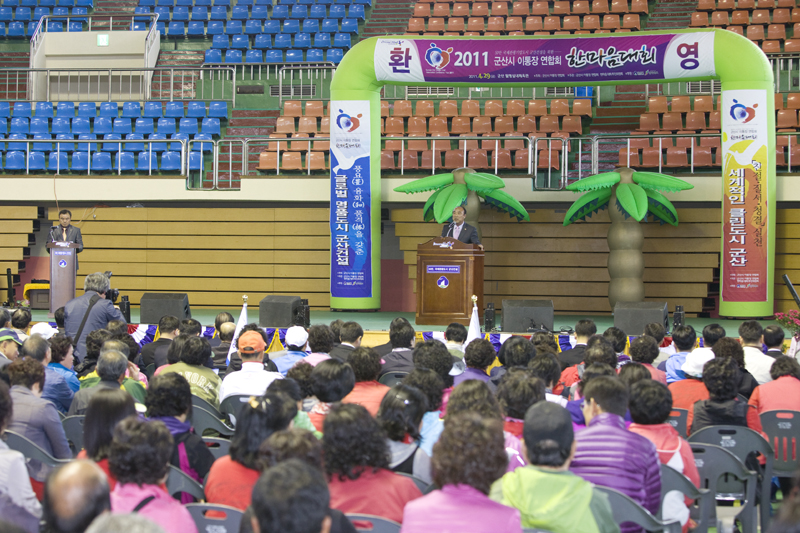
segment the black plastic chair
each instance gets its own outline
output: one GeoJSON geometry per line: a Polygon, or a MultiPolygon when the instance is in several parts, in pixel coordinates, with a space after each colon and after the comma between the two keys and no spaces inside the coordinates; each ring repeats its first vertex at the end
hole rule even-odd
{"type": "MultiPolygon", "coordinates": [[[[706,533],[711,523],[711,517],[714,513],[715,502],[714,495],[706,489],[696,487],[689,478],[670,467],[663,464],[661,466],[661,493],[662,507],[666,494],[672,491],[677,491],[695,501],[696,505],[690,506],[690,512],[697,525],[693,530],[693,533],[706,533]]],[[[663,519],[660,507],[658,518],[663,519]]]]}
{"type": "Polygon", "coordinates": [[[676,430],[683,438],[687,438],[687,430],[688,410],[684,409],[673,408],[666,422],[673,426],[676,430]]]}
{"type": "Polygon", "coordinates": [[[21,453],[28,459],[35,460],[53,468],[70,463],[70,459],[57,459],[29,439],[17,433],[10,431],[5,431],[5,440],[8,447],[21,453]]]}
{"type": "Polygon", "coordinates": [[[192,517],[196,525],[199,532],[230,533],[238,533],[244,513],[240,510],[230,506],[214,504],[200,503],[192,503],[185,506],[192,517]],[[218,513],[223,513],[225,517],[209,517],[205,514],[210,511],[214,511],[218,513]]]}
{"type": "Polygon", "coordinates": [[[397,371],[393,372],[389,372],[381,376],[378,381],[382,384],[392,387],[402,382],[402,380],[410,373],[401,371],[397,371]]]}
{"type": "Polygon", "coordinates": [[[719,481],[722,476],[729,474],[736,477],[744,486],[741,494],[737,495],[737,499],[743,499],[742,509],[736,517],[741,521],[743,533],[755,533],[757,529],[756,506],[756,491],[757,477],[756,473],[746,468],[743,462],[734,454],[726,449],[715,445],[695,443],[691,446],[700,478],[702,487],[708,489],[710,493],[715,495],[715,499],[720,494],[719,481]]]}
{"type": "Polygon", "coordinates": [[[252,396],[250,395],[232,395],[225,398],[222,402],[219,410],[222,415],[227,417],[231,424],[231,425],[235,427],[235,421],[239,418],[239,414],[245,404],[247,404],[252,396]]]}
{"type": "Polygon", "coordinates": [[[770,485],[773,473],[774,453],[771,445],[758,433],[747,427],[723,425],[725,426],[710,426],[693,433],[689,439],[691,443],[703,443],[717,445],[733,453],[745,465],[749,453],[756,452],[762,454],[766,459],[763,474],[763,484],[759,503],[761,507],[760,522],[762,531],[768,531],[771,512],[771,504],[770,485]]]}
{"type": "Polygon", "coordinates": [[[176,467],[169,465],[169,472],[166,483],[167,492],[174,497],[179,497],[181,492],[189,494],[198,500],[203,500],[205,496],[203,486],[176,467]]]}
{"type": "Polygon", "coordinates": [[[220,415],[212,413],[201,407],[193,406],[192,413],[192,424],[197,434],[202,436],[205,430],[209,429],[226,436],[232,436],[235,430],[224,423],[220,420],[220,415]]]}
{"type": "Polygon", "coordinates": [[[388,519],[377,516],[365,514],[346,514],[347,518],[351,521],[358,531],[365,531],[375,533],[400,533],[401,524],[388,519]]]}
{"type": "Polygon", "coordinates": [[[209,412],[216,415],[220,415],[219,418],[221,418],[219,408],[205,400],[193,394],[192,395],[192,403],[193,407],[199,407],[209,412]]]}
{"type": "Polygon", "coordinates": [[[797,452],[800,441],[800,412],[795,411],[775,410],[762,413],[760,417],[763,429],[767,435],[774,451],[773,475],[779,477],[793,477],[794,473],[800,468],[800,456],[797,452]]]}
{"type": "Polygon", "coordinates": [[[229,454],[231,440],[212,437],[202,437],[203,442],[206,443],[208,449],[216,460],[229,454]]]}
{"type": "Polygon", "coordinates": [[[668,533],[681,533],[682,527],[679,521],[675,520],[667,522],[660,520],[653,516],[650,512],[628,496],[616,490],[600,486],[595,486],[594,489],[602,492],[607,495],[614,518],[617,524],[630,523],[636,524],[651,532],[662,531],[668,533]]]}
{"type": "Polygon", "coordinates": [[[62,425],[63,427],[73,453],[73,457],[76,457],[80,451],[84,449],[83,432],[83,428],[85,417],[84,415],[77,415],[73,416],[70,416],[62,420],[62,425]]]}

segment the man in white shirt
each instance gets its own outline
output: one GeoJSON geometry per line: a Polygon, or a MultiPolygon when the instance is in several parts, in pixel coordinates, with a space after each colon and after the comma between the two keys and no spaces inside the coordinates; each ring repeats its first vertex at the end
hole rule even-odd
{"type": "Polygon", "coordinates": [[[763,329],[759,322],[754,320],[742,322],[738,330],[739,336],[739,341],[742,345],[744,350],[745,369],[755,378],[759,385],[772,381],[770,370],[775,359],[764,354],[762,350],[763,338],[763,329]]]}
{"type": "Polygon", "coordinates": [[[254,331],[248,331],[239,336],[237,346],[242,359],[242,366],[241,370],[227,374],[222,382],[219,395],[221,403],[227,396],[236,395],[259,396],[264,394],[267,388],[275,379],[284,379],[279,372],[272,372],[265,370],[263,363],[264,352],[266,348],[266,344],[260,334],[254,331]]]}

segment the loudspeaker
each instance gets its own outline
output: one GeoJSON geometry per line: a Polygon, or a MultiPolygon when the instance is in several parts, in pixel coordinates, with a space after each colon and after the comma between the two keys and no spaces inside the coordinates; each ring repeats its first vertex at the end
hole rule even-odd
{"type": "Polygon", "coordinates": [[[646,325],[650,323],[659,323],[664,325],[665,329],[669,330],[668,318],[669,318],[667,302],[617,302],[614,309],[614,326],[622,330],[626,335],[633,336],[637,336],[642,334],[646,325]]]}
{"type": "Polygon", "coordinates": [[[519,333],[526,333],[530,328],[535,329],[545,328],[552,331],[554,326],[554,306],[552,300],[502,300],[502,331],[508,333],[514,332],[519,333]]]}
{"type": "Polygon", "coordinates": [[[180,320],[187,318],[191,318],[191,312],[187,293],[145,293],[141,296],[140,303],[140,323],[147,324],[157,324],[161,318],[166,315],[172,315],[176,317],[180,320]]]}
{"type": "Polygon", "coordinates": [[[290,296],[270,295],[261,300],[259,304],[259,325],[262,327],[290,327],[297,324],[302,325],[305,318],[300,316],[303,310],[301,299],[296,296],[290,296]]]}

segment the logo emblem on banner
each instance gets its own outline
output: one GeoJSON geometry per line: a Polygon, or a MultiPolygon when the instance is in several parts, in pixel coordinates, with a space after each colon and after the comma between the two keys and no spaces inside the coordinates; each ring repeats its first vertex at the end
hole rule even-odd
{"type": "Polygon", "coordinates": [[[343,112],[340,108],[339,112],[340,112],[336,120],[338,127],[344,131],[348,132],[352,132],[358,129],[360,125],[360,120],[359,120],[362,116],[362,114],[358,114],[355,118],[343,112]]]}
{"type": "Polygon", "coordinates": [[[446,289],[449,285],[449,281],[446,276],[441,276],[437,281],[437,286],[442,289],[446,289]]]}
{"type": "Polygon", "coordinates": [[[59,261],[58,264],[59,267],[64,268],[67,266],[67,262],[63,259],[59,261]]]}
{"type": "Polygon", "coordinates": [[[453,51],[453,47],[450,47],[445,50],[439,47],[437,47],[435,43],[431,43],[429,48],[425,54],[425,59],[428,64],[438,70],[444,69],[450,63],[450,55],[453,51]]]}
{"type": "Polygon", "coordinates": [[[745,106],[734,99],[733,102],[735,104],[730,107],[730,116],[737,122],[743,123],[745,124],[749,122],[755,117],[756,113],[757,103],[750,107],[745,106]]]}

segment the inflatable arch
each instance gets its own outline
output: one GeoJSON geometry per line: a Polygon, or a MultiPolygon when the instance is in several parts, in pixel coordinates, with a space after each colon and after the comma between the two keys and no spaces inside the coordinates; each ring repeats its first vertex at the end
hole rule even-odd
{"type": "Polygon", "coordinates": [[[614,85],[685,81],[721,80],[722,94],[717,104],[722,116],[722,188],[721,290],[720,315],[735,317],[761,317],[773,314],[775,223],[775,118],[772,69],[765,55],[751,41],[729,31],[710,29],[694,30],[681,30],[572,36],[518,37],[440,37],[390,36],[363,40],[345,55],[331,82],[331,191],[330,214],[331,244],[331,309],[375,310],[380,308],[380,210],[381,192],[380,167],[380,91],[383,85],[548,87],[614,85]]]}

